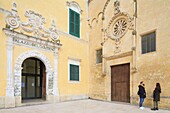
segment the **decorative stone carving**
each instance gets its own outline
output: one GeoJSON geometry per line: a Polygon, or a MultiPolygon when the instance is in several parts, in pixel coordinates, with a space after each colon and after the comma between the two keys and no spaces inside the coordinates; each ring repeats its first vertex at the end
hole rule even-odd
{"type": "Polygon", "coordinates": [[[53,81],[54,83],[54,72],[53,71],[49,71],[48,73],[47,71],[48,83],[48,89],[46,90],[48,90],[47,94],[49,95],[53,95],[54,94],[53,89],[54,91],[53,87],[54,87],[53,81]]]}
{"type": "Polygon", "coordinates": [[[124,33],[127,28],[127,20],[123,18],[122,18],[118,20],[117,20],[113,26],[113,35],[116,37],[118,37],[124,33]]]}
{"type": "Polygon", "coordinates": [[[16,10],[17,6],[16,3],[13,3],[13,7],[11,13],[9,13],[6,17],[6,22],[7,24],[10,28],[10,30],[13,30],[18,28],[19,26],[23,31],[20,32],[26,31],[24,32],[31,33],[32,33],[34,37],[38,38],[42,37],[44,38],[48,38],[48,40],[55,42],[58,40],[59,40],[59,35],[56,29],[55,23],[53,19],[52,21],[52,24],[50,28],[48,29],[47,30],[44,26],[45,22],[46,22],[44,17],[42,17],[42,15],[31,10],[26,11],[25,16],[26,18],[27,16],[28,20],[27,22],[23,22],[21,21],[19,15],[18,17],[17,8],[16,10]]]}
{"type": "Polygon", "coordinates": [[[128,30],[128,29],[132,29],[133,23],[132,21],[134,20],[131,18],[130,17],[127,13],[121,12],[120,12],[118,13],[112,17],[112,19],[110,21],[106,30],[106,33],[107,37],[111,38],[111,39],[115,40],[115,49],[114,51],[115,53],[119,53],[121,51],[120,46],[121,41],[120,40],[125,34],[128,30]]]}
{"type": "Polygon", "coordinates": [[[47,94],[53,94],[53,75],[54,77],[53,72],[54,74],[53,69],[49,60],[46,56],[42,54],[37,51],[29,51],[24,53],[23,53],[17,58],[14,68],[14,95],[17,96],[21,96],[21,71],[22,67],[21,67],[24,60],[28,58],[33,57],[40,59],[45,65],[47,74],[47,82],[48,80],[47,84],[48,82],[47,86],[48,86],[47,94]]]}
{"type": "MultiPolygon", "coordinates": [[[[32,37],[19,33],[15,31],[11,31],[7,29],[3,29],[5,33],[8,37],[12,37],[11,38],[10,42],[9,39],[7,43],[16,44],[22,46],[33,48],[40,49],[42,49],[46,51],[50,51],[54,52],[55,50],[55,48],[59,48],[61,46],[60,42],[58,43],[59,42],[54,43],[56,42],[51,42],[46,40],[38,39],[40,38],[34,39],[36,38],[32,37]]],[[[54,37],[55,39],[55,36],[54,37]]]]}
{"type": "Polygon", "coordinates": [[[77,2],[73,1],[69,2],[70,1],[66,1],[66,5],[71,8],[75,8],[76,9],[78,13],[82,14],[83,11],[77,2]]]}
{"type": "Polygon", "coordinates": [[[107,26],[107,30],[106,33],[107,31],[107,36],[112,39],[117,40],[118,40],[122,37],[123,37],[125,33],[126,33],[128,29],[131,25],[132,24],[132,20],[133,19],[129,18],[128,14],[121,12],[123,13],[120,13],[116,15],[113,16],[109,23],[108,28],[107,26]]]}
{"type": "Polygon", "coordinates": [[[17,13],[17,11],[16,7],[17,7],[16,3],[13,3],[13,7],[11,13],[9,13],[6,17],[6,21],[7,25],[9,25],[11,30],[14,29],[18,28],[20,23],[19,24],[20,19],[17,13]]]}
{"type": "Polygon", "coordinates": [[[114,9],[115,7],[114,12],[115,15],[119,13],[120,12],[120,8],[118,7],[120,7],[120,3],[119,0],[115,0],[114,3],[114,9]]]}

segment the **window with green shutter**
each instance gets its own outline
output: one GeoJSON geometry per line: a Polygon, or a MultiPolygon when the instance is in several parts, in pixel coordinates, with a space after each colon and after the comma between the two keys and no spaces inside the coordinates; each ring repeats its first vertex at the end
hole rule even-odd
{"type": "Polygon", "coordinates": [[[76,12],[71,9],[69,9],[69,34],[73,35],[79,38],[80,36],[80,14],[76,12]]]}
{"type": "Polygon", "coordinates": [[[148,53],[151,52],[156,51],[156,36],[155,32],[152,32],[152,33],[142,36],[142,42],[141,40],[142,46],[142,54],[148,53]]]}
{"type": "Polygon", "coordinates": [[[79,65],[76,65],[70,64],[70,81],[79,81],[79,65]]]}

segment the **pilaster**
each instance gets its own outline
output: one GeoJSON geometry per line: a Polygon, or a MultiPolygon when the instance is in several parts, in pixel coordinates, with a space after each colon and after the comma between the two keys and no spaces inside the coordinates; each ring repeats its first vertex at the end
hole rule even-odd
{"type": "Polygon", "coordinates": [[[13,59],[13,38],[10,36],[8,36],[7,43],[6,47],[7,45],[7,83],[6,92],[5,103],[5,107],[7,108],[11,107],[15,107],[15,103],[14,92],[14,86],[13,82],[14,84],[13,80],[12,67],[13,61],[12,63],[13,59]]]}

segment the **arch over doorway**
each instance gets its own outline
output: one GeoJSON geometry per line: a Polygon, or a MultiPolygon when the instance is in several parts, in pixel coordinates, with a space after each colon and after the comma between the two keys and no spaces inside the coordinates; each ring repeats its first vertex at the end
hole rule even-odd
{"type": "Polygon", "coordinates": [[[46,100],[46,77],[45,66],[43,62],[37,58],[33,57],[32,57],[25,59],[22,65],[23,70],[22,68],[21,86],[21,96],[22,100],[33,99],[41,99],[46,100]]]}
{"type": "Polygon", "coordinates": [[[17,59],[16,58],[16,62],[14,68],[14,96],[20,96],[21,98],[21,85],[22,69],[22,63],[23,63],[25,59],[32,57],[36,58],[40,60],[44,63],[46,70],[46,95],[53,95],[53,84],[54,72],[51,64],[49,60],[46,56],[41,53],[37,51],[28,51],[26,52],[25,52],[19,55],[17,59]]]}

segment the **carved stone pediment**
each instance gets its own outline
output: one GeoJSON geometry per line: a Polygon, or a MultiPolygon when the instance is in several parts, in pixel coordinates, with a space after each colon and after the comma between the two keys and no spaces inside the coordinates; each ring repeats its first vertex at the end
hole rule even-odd
{"type": "Polygon", "coordinates": [[[26,33],[32,34],[33,37],[38,38],[45,38],[47,40],[55,42],[55,41],[59,40],[59,36],[58,32],[56,28],[55,22],[53,19],[52,22],[51,27],[47,29],[46,29],[44,25],[45,25],[46,21],[44,17],[40,14],[35,12],[36,11],[29,10],[25,12],[25,17],[29,19],[25,22],[21,21],[20,16],[18,14],[17,7],[16,3],[13,3],[13,7],[10,13],[6,16],[6,20],[7,28],[10,28],[10,30],[15,30],[13,29],[21,28],[21,32],[20,30],[21,33],[27,32],[26,33]]]}

